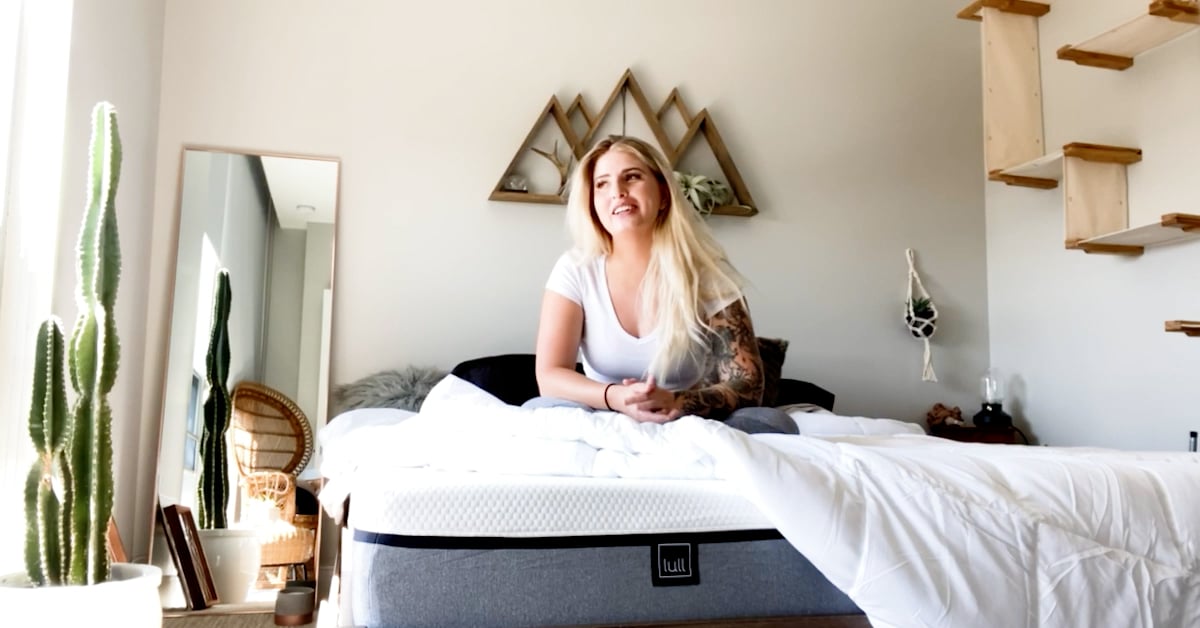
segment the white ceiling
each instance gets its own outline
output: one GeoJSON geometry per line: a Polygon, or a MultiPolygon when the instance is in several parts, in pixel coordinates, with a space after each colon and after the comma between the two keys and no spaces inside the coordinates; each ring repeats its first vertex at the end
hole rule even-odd
{"type": "Polygon", "coordinates": [[[287,229],[306,229],[309,222],[334,223],[335,215],[339,163],[335,161],[287,157],[263,156],[261,159],[270,194],[281,227],[287,229]]]}

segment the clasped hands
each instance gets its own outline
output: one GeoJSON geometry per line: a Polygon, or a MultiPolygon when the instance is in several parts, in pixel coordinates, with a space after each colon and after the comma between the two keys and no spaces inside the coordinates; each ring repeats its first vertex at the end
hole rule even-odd
{"type": "Polygon", "coordinates": [[[666,423],[675,419],[682,415],[682,411],[678,406],[678,399],[675,392],[658,387],[652,374],[644,381],[631,378],[624,378],[620,385],[611,388],[608,398],[609,405],[615,410],[640,422],[666,423]]]}

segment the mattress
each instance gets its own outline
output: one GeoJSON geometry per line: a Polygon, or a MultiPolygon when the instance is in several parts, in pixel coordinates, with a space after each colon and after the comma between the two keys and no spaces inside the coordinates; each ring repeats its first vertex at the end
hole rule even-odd
{"type": "Polygon", "coordinates": [[[529,625],[569,625],[746,617],[854,614],[859,609],[791,546],[729,482],[714,480],[654,480],[504,475],[407,469],[357,483],[349,505],[342,566],[342,618],[363,626],[473,627],[529,625]]]}
{"type": "Polygon", "coordinates": [[[407,469],[362,482],[355,488],[348,515],[349,525],[356,530],[386,535],[447,537],[556,537],[771,530],[775,527],[728,482],[717,480],[658,480],[500,475],[407,469]]]}

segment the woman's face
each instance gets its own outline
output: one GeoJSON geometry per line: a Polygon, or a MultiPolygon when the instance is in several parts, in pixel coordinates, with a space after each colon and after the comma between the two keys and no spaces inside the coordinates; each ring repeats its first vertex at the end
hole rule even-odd
{"type": "Polygon", "coordinates": [[[664,189],[645,162],[632,152],[617,148],[608,151],[597,159],[593,173],[592,186],[593,205],[602,225],[612,235],[628,231],[652,231],[663,203],[664,189]]]}

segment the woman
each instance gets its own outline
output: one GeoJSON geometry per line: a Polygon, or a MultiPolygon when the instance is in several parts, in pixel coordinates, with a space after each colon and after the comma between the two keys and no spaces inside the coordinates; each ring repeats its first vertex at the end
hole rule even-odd
{"type": "Polygon", "coordinates": [[[762,365],[753,328],[741,288],[742,279],[679,190],[666,159],[655,148],[636,138],[612,136],[598,143],[582,160],[574,173],[568,209],[568,225],[576,247],[559,258],[546,285],[537,340],[536,371],[541,396],[527,406],[568,405],[617,411],[643,422],[665,423],[687,414],[722,420],[747,431],[796,432],[794,423],[781,411],[758,407],[763,393],[762,365]],[[584,375],[575,371],[576,357],[582,356],[584,375]]]}

